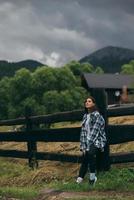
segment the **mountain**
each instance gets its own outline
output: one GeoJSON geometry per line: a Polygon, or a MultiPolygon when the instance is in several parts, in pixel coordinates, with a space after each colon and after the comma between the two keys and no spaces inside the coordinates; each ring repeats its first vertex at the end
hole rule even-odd
{"type": "MultiPolygon", "coordinates": [[[[44,66],[44,64],[40,63],[41,62],[35,61],[35,60],[23,60],[24,61],[16,62],[16,63],[14,63],[16,66],[25,67],[30,69],[30,68],[37,68],[38,66],[44,66]]],[[[12,64],[13,64],[13,63],[12,64]]]]}
{"type": "Polygon", "coordinates": [[[119,72],[121,71],[121,67],[123,64],[130,63],[128,62],[134,59],[134,50],[129,49],[125,48],[109,46],[98,50],[87,56],[79,60],[81,61],[78,62],[82,63],[86,62],[90,63],[94,66],[96,67],[99,66],[103,69],[105,73],[114,73],[119,72]]]}
{"type": "Polygon", "coordinates": [[[16,73],[14,72],[24,67],[30,70],[30,71],[34,71],[37,67],[45,66],[47,66],[37,61],[33,60],[25,60],[18,62],[10,62],[2,60],[0,62],[0,78],[4,77],[5,76],[12,76],[16,73]]]}

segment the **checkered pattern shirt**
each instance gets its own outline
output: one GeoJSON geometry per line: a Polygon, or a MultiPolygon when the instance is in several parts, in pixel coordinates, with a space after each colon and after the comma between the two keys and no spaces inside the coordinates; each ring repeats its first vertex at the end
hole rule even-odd
{"type": "Polygon", "coordinates": [[[103,117],[98,111],[95,111],[91,113],[89,118],[86,117],[90,114],[84,114],[82,124],[80,136],[80,150],[83,151],[89,151],[90,149],[91,144],[93,144],[98,148],[102,149],[102,151],[104,147],[106,142],[105,125],[105,121],[103,117]],[[88,119],[88,124],[87,122],[88,119]]]}

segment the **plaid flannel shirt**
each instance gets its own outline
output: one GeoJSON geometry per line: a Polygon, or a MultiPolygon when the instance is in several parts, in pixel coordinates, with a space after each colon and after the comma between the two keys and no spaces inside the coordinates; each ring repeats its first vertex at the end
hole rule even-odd
{"type": "Polygon", "coordinates": [[[90,114],[90,119],[88,123],[88,128],[87,125],[85,125],[87,118],[87,114],[84,114],[82,124],[80,136],[80,150],[85,151],[89,151],[90,149],[91,144],[93,144],[98,148],[102,149],[102,151],[104,147],[106,142],[105,125],[105,121],[101,114],[97,111],[95,111],[90,114]]]}

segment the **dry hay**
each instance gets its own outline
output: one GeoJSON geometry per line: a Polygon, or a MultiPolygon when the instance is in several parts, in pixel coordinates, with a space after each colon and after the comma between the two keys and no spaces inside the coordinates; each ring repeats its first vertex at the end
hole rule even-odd
{"type": "MultiPolygon", "coordinates": [[[[133,142],[128,142],[121,144],[111,145],[110,148],[110,152],[113,153],[126,152],[130,151],[128,152],[134,151],[134,142],[132,141],[133,142]]],[[[115,117],[113,117],[109,118],[109,124],[133,124],[134,126],[134,115],[131,116],[115,117]]]]}
{"type": "MultiPolygon", "coordinates": [[[[32,171],[27,178],[23,180],[23,176],[21,181],[22,185],[38,183],[45,182],[50,182],[53,180],[63,180],[61,179],[67,180],[78,175],[79,165],[77,162],[76,164],[70,163],[66,163],[55,161],[39,161],[39,169],[38,169],[32,173],[32,171]]],[[[53,142],[48,143],[42,142],[37,143],[37,148],[38,152],[47,152],[60,153],[67,154],[80,155],[79,146],[79,142],[72,143],[70,142],[57,142],[59,143],[53,142]]],[[[127,142],[127,143],[115,145],[111,145],[110,148],[110,152],[126,152],[133,151],[134,149],[134,142],[127,142]]],[[[1,142],[1,149],[10,149],[23,150],[27,150],[27,144],[25,143],[10,142],[6,143],[7,142],[1,142]]],[[[109,121],[110,124],[134,124],[134,116],[127,116],[125,117],[118,117],[110,118],[109,121]]],[[[17,159],[15,158],[7,158],[12,162],[17,162],[28,165],[28,160],[17,159]]],[[[16,179],[13,183],[18,184],[20,181],[20,177],[18,177],[18,181],[16,177],[16,179]]],[[[11,184],[13,184],[12,182],[11,180],[11,184]]],[[[77,125],[78,127],[78,122],[77,125]]]]}

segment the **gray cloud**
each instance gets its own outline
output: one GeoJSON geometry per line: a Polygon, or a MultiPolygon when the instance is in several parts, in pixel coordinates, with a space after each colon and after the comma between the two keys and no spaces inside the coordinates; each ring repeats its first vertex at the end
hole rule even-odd
{"type": "Polygon", "coordinates": [[[0,0],[0,60],[19,61],[25,59],[34,59],[53,66],[59,66],[63,65],[71,60],[78,60],[98,49],[108,45],[119,46],[134,49],[133,37],[134,33],[134,28],[133,24],[134,18],[134,11],[133,13],[134,4],[134,0],[93,0],[50,0],[0,0]]]}

